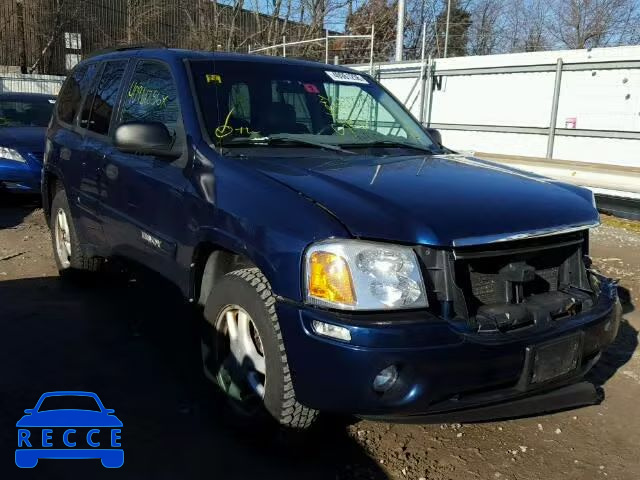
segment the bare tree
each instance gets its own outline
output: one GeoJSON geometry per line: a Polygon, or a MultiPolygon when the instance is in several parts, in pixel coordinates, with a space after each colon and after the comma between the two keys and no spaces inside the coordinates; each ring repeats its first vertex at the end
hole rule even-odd
{"type": "Polygon", "coordinates": [[[500,0],[479,0],[472,5],[471,10],[472,21],[469,33],[469,52],[474,55],[486,55],[494,53],[499,48],[504,30],[504,2],[500,0]]]}
{"type": "Polygon", "coordinates": [[[553,37],[561,46],[572,49],[579,49],[604,46],[623,43],[633,34],[637,4],[634,0],[551,0],[549,5],[554,17],[548,24],[549,31],[553,37]]]}
{"type": "Polygon", "coordinates": [[[513,52],[536,51],[543,50],[549,48],[553,43],[549,38],[547,26],[548,20],[548,0],[514,0],[506,5],[503,12],[504,18],[504,28],[502,38],[501,47],[497,50],[505,52],[513,52]]]}
{"type": "Polygon", "coordinates": [[[404,57],[408,59],[419,58],[421,53],[421,45],[422,25],[426,23],[426,51],[430,53],[436,50],[436,24],[435,20],[442,7],[442,0],[409,0],[406,7],[407,15],[405,27],[405,45],[407,49],[404,57]]]}
{"type": "Polygon", "coordinates": [[[50,63],[52,56],[52,50],[72,22],[79,16],[83,2],[80,0],[55,0],[52,2],[42,2],[43,11],[36,26],[37,30],[37,35],[44,40],[44,46],[40,51],[34,62],[28,69],[28,73],[32,73],[38,70],[42,70],[41,66],[47,59],[50,63]]]}
{"type": "Polygon", "coordinates": [[[166,9],[164,4],[155,0],[127,0],[126,5],[126,37],[124,40],[129,44],[137,42],[148,42],[156,39],[147,31],[149,27],[158,23],[166,9]]]}
{"type": "MultiPolygon", "coordinates": [[[[397,11],[397,4],[389,4],[384,0],[370,0],[354,11],[352,15],[346,19],[346,33],[354,35],[366,35],[371,33],[371,25],[375,23],[375,32],[374,57],[379,61],[388,61],[393,50],[393,42],[395,38],[397,11]]],[[[369,57],[369,53],[370,45],[359,42],[358,44],[350,43],[348,48],[345,46],[343,55],[352,61],[356,62],[360,59],[365,59],[369,57]]]]}

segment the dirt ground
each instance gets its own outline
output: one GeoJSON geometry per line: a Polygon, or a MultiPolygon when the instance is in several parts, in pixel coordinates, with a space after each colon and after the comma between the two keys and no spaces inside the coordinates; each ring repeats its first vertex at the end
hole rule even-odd
{"type": "Polygon", "coordinates": [[[257,478],[292,479],[565,479],[640,479],[640,356],[637,349],[640,314],[635,310],[640,292],[640,230],[608,220],[592,235],[592,254],[599,269],[620,280],[626,318],[614,347],[608,350],[589,378],[604,388],[605,400],[599,405],[545,416],[479,424],[397,425],[364,421],[340,422],[327,418],[298,446],[270,440],[253,432],[232,430],[217,413],[215,399],[204,389],[196,372],[199,354],[193,332],[184,325],[191,312],[173,289],[157,281],[136,279],[74,285],[60,282],[55,269],[48,230],[38,205],[0,198],[0,366],[0,478],[102,478],[108,475],[129,478],[234,479],[257,478]],[[123,422],[124,468],[108,472],[95,460],[76,461],[44,460],[34,470],[20,470],[14,465],[15,423],[45,390],[94,390],[123,422]]]}

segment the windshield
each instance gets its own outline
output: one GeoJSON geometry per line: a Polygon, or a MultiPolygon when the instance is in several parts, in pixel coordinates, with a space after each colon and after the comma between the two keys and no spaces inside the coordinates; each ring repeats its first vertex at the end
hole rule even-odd
{"type": "Polygon", "coordinates": [[[46,127],[49,122],[55,102],[53,99],[44,98],[40,99],[8,100],[0,100],[0,127],[46,127]]]}
{"type": "Polygon", "coordinates": [[[198,61],[191,61],[191,66],[196,92],[201,109],[205,128],[213,142],[219,146],[246,146],[251,144],[280,145],[288,141],[297,147],[321,147],[325,145],[353,148],[364,147],[404,147],[424,149],[437,148],[418,123],[387,93],[377,84],[363,75],[332,70],[331,66],[313,67],[246,61],[198,61]]]}

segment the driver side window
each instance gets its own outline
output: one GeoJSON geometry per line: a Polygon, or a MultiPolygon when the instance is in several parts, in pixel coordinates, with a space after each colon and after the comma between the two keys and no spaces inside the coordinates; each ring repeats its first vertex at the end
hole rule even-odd
{"type": "Polygon", "coordinates": [[[121,123],[134,121],[145,122],[159,122],[164,124],[172,135],[180,139],[181,125],[181,119],[176,87],[171,74],[167,66],[157,61],[140,61],[136,67],[129,86],[124,96],[124,102],[121,119],[121,123]]]}

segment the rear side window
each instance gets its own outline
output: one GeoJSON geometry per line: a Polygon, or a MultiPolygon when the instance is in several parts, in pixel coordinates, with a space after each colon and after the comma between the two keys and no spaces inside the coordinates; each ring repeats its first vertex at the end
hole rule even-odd
{"type": "Polygon", "coordinates": [[[134,121],[145,122],[159,122],[164,124],[173,136],[177,133],[180,115],[176,87],[168,67],[161,63],[153,61],[141,61],[137,65],[129,87],[125,95],[122,117],[122,123],[134,121]]]}
{"type": "Polygon", "coordinates": [[[83,97],[85,96],[93,80],[97,68],[97,64],[93,64],[86,66],[82,66],[78,68],[69,76],[62,89],[59,95],[57,105],[57,112],[59,120],[68,123],[73,123],[76,116],[79,111],[83,97]]]}
{"type": "Polygon", "coordinates": [[[108,132],[111,119],[127,64],[126,60],[114,61],[106,63],[91,104],[88,124],[87,128],[96,133],[106,135],[108,132]]]}

